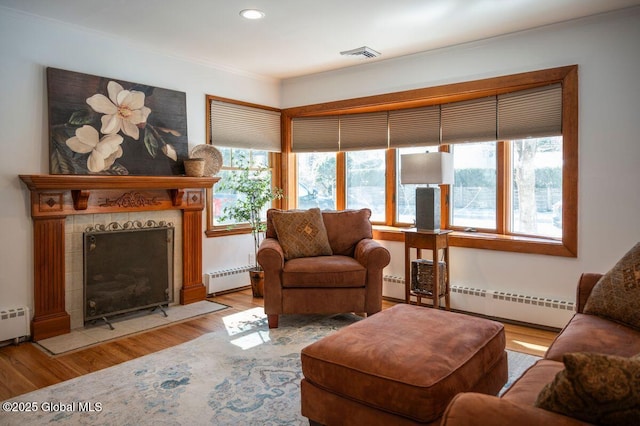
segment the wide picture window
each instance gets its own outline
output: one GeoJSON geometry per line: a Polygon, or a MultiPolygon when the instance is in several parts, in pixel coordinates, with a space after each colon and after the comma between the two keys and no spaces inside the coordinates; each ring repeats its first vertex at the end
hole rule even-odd
{"type": "Polygon", "coordinates": [[[411,227],[415,222],[415,185],[400,184],[401,155],[410,153],[446,151],[453,155],[454,184],[441,185],[442,226],[455,231],[450,237],[450,245],[455,246],[567,256],[577,256],[577,65],[558,68],[470,82],[289,109],[282,112],[291,119],[290,151],[295,162],[297,199],[290,207],[371,208],[373,225],[386,225],[375,233],[376,238],[398,240],[393,228],[411,227]]]}

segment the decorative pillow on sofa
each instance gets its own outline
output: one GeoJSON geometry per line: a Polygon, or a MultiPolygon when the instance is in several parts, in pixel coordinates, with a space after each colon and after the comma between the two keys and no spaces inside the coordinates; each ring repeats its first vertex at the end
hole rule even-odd
{"type": "Polygon", "coordinates": [[[328,239],[320,208],[313,208],[308,210],[280,211],[271,211],[272,221],[286,260],[297,258],[314,256],[332,255],[332,251],[328,239]]]}
{"type": "Polygon", "coordinates": [[[612,269],[602,276],[593,289],[585,305],[584,313],[605,317],[640,330],[640,243],[637,243],[612,269]]]}
{"type": "Polygon", "coordinates": [[[538,396],[536,403],[537,407],[552,411],[591,423],[606,425],[623,425],[640,424],[640,355],[629,358],[616,356],[582,352],[565,354],[562,358],[566,368],[558,373],[552,383],[546,385],[538,396]]]}

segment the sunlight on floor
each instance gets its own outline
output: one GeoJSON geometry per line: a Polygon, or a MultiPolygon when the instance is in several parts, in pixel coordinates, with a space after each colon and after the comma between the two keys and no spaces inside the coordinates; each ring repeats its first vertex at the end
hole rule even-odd
{"type": "Polygon", "coordinates": [[[269,341],[270,341],[269,332],[267,331],[257,331],[251,333],[247,335],[242,336],[237,339],[231,340],[231,343],[245,350],[258,346],[269,341]]]}
{"type": "Polygon", "coordinates": [[[541,352],[544,353],[547,351],[548,347],[546,346],[533,344],[531,343],[515,340],[513,340],[513,343],[521,346],[528,349],[541,352]]]}
{"type": "Polygon", "coordinates": [[[257,330],[258,327],[266,324],[267,318],[262,307],[257,307],[237,313],[229,315],[223,317],[223,321],[229,336],[233,336],[240,335],[235,339],[230,342],[244,350],[258,346],[266,342],[270,341],[269,330],[257,330]]]}

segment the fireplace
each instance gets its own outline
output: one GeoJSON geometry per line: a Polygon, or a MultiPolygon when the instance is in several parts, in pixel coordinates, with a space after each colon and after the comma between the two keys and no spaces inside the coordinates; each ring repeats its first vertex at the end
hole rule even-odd
{"type": "Polygon", "coordinates": [[[33,341],[39,340],[70,332],[71,317],[66,308],[67,272],[65,242],[65,223],[71,218],[108,215],[112,217],[123,214],[143,220],[146,215],[180,212],[181,245],[175,252],[181,252],[180,271],[174,271],[174,275],[180,274],[182,279],[179,295],[180,304],[187,304],[206,299],[206,293],[202,272],[202,214],[205,204],[205,189],[212,187],[220,178],[213,177],[155,176],[104,176],[82,175],[19,175],[30,191],[34,254],[34,317],[31,324],[33,341]]]}
{"type": "Polygon", "coordinates": [[[105,226],[89,227],[83,235],[83,292],[84,322],[93,324],[98,320],[104,321],[111,327],[110,318],[150,308],[164,310],[173,300],[173,270],[174,228],[171,223],[160,223],[150,220],[146,222],[130,221],[123,224],[112,222],[105,226]]]}

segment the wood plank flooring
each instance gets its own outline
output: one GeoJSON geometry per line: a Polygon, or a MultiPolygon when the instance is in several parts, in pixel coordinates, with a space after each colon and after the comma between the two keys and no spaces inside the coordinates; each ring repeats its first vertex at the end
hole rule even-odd
{"type": "MultiPolygon", "coordinates": [[[[28,342],[15,346],[11,345],[0,348],[0,401],[99,370],[167,348],[192,340],[204,334],[216,331],[224,327],[222,318],[232,313],[263,306],[262,299],[252,297],[250,289],[217,296],[214,301],[230,306],[231,308],[119,339],[69,353],[53,356],[49,355],[33,344],[28,342]]],[[[555,337],[557,333],[517,325],[505,324],[508,349],[541,356],[555,337]]],[[[383,309],[393,306],[395,302],[383,301],[383,309]]]]}

